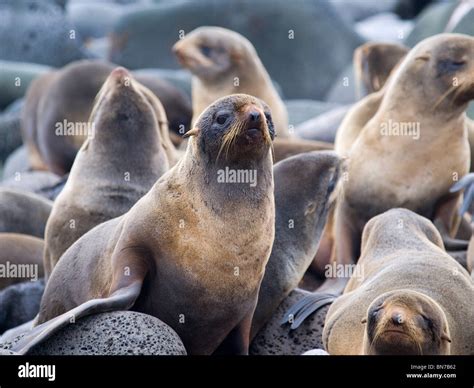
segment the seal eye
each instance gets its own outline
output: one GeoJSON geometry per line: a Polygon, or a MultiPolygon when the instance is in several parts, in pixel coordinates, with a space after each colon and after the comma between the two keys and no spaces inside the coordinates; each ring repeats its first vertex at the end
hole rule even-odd
{"type": "Polygon", "coordinates": [[[438,70],[442,73],[450,73],[455,72],[461,69],[466,64],[466,60],[459,60],[443,59],[445,60],[441,60],[438,64],[438,70]]]}
{"type": "Polygon", "coordinates": [[[219,113],[216,118],[216,122],[220,125],[224,125],[227,121],[230,116],[228,113],[219,113]]]}
{"type": "Polygon", "coordinates": [[[200,47],[201,52],[204,56],[209,57],[211,56],[212,48],[208,46],[207,46],[204,45],[200,47]]]}

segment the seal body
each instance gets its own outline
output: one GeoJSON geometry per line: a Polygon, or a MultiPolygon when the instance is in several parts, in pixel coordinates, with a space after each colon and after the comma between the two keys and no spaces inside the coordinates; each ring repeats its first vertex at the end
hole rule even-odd
{"type": "Polygon", "coordinates": [[[266,266],[257,306],[252,323],[252,338],[271,317],[281,303],[302,279],[318,248],[321,235],[326,222],[330,204],[331,195],[339,177],[339,166],[340,160],[334,152],[328,151],[316,151],[293,156],[274,165],[276,218],[275,233],[275,239],[269,261],[266,266]]]}
{"type": "Polygon", "coordinates": [[[194,129],[187,134],[190,138],[185,155],[124,215],[98,225],[73,244],[64,254],[50,277],[42,300],[36,328],[17,346],[23,353],[30,347],[68,322],[71,314],[77,317],[100,311],[131,309],[157,317],[176,330],[190,354],[209,354],[214,352],[247,353],[251,322],[266,264],[273,244],[275,225],[273,174],[270,147],[274,129],[269,108],[259,100],[247,95],[233,95],[218,100],[201,115],[194,129]],[[223,171],[235,170],[254,171],[257,180],[223,179],[223,171]]]}
{"type": "MultiPolygon", "coordinates": [[[[59,70],[47,73],[33,81],[27,92],[25,106],[22,112],[22,137],[29,151],[30,163],[34,169],[47,169],[59,175],[67,173],[71,167],[77,152],[88,135],[84,129],[90,124],[88,120],[94,104],[94,99],[109,75],[114,68],[113,64],[99,61],[81,60],[70,64],[59,70]]],[[[178,133],[188,129],[191,117],[191,110],[190,103],[185,95],[164,80],[158,80],[146,75],[139,75],[135,78],[154,93],[163,103],[173,126],[173,131],[178,133]]]]}
{"type": "Polygon", "coordinates": [[[0,253],[0,290],[13,284],[30,280],[34,281],[44,276],[42,257],[44,246],[44,241],[39,238],[23,234],[13,233],[0,233],[0,244],[1,248],[0,253]]]}
{"type": "Polygon", "coordinates": [[[474,318],[474,285],[467,272],[445,252],[440,234],[429,220],[405,209],[394,209],[373,218],[365,227],[362,244],[362,252],[355,271],[344,292],[331,306],[327,314],[323,337],[324,346],[331,355],[340,354],[474,354],[474,328],[469,324],[474,318]]]}
{"type": "Polygon", "coordinates": [[[117,68],[111,73],[98,96],[97,102],[93,112],[93,135],[82,146],[74,162],[66,185],[55,201],[46,229],[45,268],[49,274],[68,247],[80,237],[96,225],[125,213],[148,191],[162,174],[169,169],[169,160],[165,147],[169,141],[166,116],[160,102],[148,91],[131,77],[130,73],[122,68],[117,68]]]}
{"type": "Polygon", "coordinates": [[[53,204],[52,202],[38,195],[31,193],[9,188],[2,188],[0,191],[0,232],[25,234],[41,238],[43,238],[46,224],[51,212],[53,204]]]}

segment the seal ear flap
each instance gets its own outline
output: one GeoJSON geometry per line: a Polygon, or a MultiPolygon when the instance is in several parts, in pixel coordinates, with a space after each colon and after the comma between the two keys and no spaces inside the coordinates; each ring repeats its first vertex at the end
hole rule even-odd
{"type": "Polygon", "coordinates": [[[191,136],[197,136],[199,134],[200,130],[199,128],[195,127],[187,132],[181,137],[186,138],[187,138],[191,136]]]}
{"type": "Polygon", "coordinates": [[[367,318],[365,317],[361,320],[361,324],[366,324],[367,322],[367,318]]]}

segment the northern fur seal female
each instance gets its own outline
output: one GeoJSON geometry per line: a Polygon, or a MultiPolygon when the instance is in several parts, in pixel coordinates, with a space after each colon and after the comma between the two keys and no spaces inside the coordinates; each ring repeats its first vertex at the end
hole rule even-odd
{"type": "Polygon", "coordinates": [[[37,322],[41,324],[14,346],[14,350],[23,353],[57,329],[69,323],[72,315],[76,318],[96,312],[129,309],[155,316],[172,327],[183,341],[189,354],[210,354],[216,352],[247,353],[251,322],[266,264],[273,245],[275,222],[272,158],[270,151],[274,130],[269,107],[255,97],[239,94],[219,99],[203,112],[192,131],[185,155],[124,215],[99,225],[87,233],[68,249],[56,266],[49,280],[43,297],[37,322]],[[239,176],[238,180],[230,179],[232,170],[239,176]]]}
{"type": "MultiPolygon", "coordinates": [[[[30,163],[34,169],[47,169],[59,175],[67,173],[71,167],[77,152],[87,136],[88,119],[94,104],[94,99],[111,71],[116,67],[112,64],[95,60],[84,60],[74,62],[58,70],[45,74],[32,82],[26,95],[26,100],[22,113],[22,137],[29,150],[30,163]]],[[[166,81],[152,78],[144,75],[137,75],[135,79],[153,92],[162,102],[169,120],[177,128],[170,128],[178,134],[180,124],[187,129],[190,123],[191,115],[191,108],[188,97],[166,81]]]]}
{"type": "Polygon", "coordinates": [[[15,233],[0,233],[0,290],[12,284],[23,282],[29,280],[37,280],[44,276],[42,259],[44,246],[44,240],[30,235],[15,233]]]}
{"type": "Polygon", "coordinates": [[[219,98],[234,93],[245,93],[261,99],[267,103],[271,110],[278,136],[285,137],[289,136],[287,111],[255,49],[251,42],[239,33],[220,27],[213,27],[205,26],[193,30],[173,46],[173,50],[182,66],[190,70],[193,75],[192,84],[193,120],[194,122],[205,108],[219,98]]]}
{"type": "Polygon", "coordinates": [[[169,169],[170,163],[166,147],[173,148],[169,143],[166,115],[161,104],[151,92],[134,80],[129,72],[123,68],[119,67],[112,71],[100,91],[91,117],[94,133],[81,147],[72,166],[67,183],[55,201],[46,228],[45,238],[46,246],[44,257],[47,275],[49,275],[63,253],[81,236],[98,224],[121,215],[128,211],[153,185],[159,177],[169,169]]]}
{"type": "Polygon", "coordinates": [[[302,279],[318,248],[320,239],[327,217],[331,195],[339,177],[339,168],[340,160],[334,152],[326,151],[315,151],[294,156],[275,164],[274,169],[276,222],[274,242],[271,255],[266,267],[252,324],[252,339],[271,317],[281,303],[302,279]]]}
{"type": "Polygon", "coordinates": [[[474,319],[474,285],[467,272],[445,252],[440,234],[429,220],[405,209],[393,209],[375,217],[366,224],[362,238],[361,255],[354,273],[343,294],[331,306],[327,314],[323,337],[324,346],[331,355],[346,354],[418,354],[431,355],[454,354],[474,354],[474,328],[471,323],[474,319]]]}
{"type": "Polygon", "coordinates": [[[0,188],[0,232],[25,234],[41,238],[44,238],[45,227],[53,206],[52,202],[36,194],[8,188],[0,188]]]}
{"type": "MultiPolygon", "coordinates": [[[[378,109],[370,119],[363,124],[348,151],[346,179],[341,179],[340,192],[335,209],[331,235],[335,237],[331,260],[341,267],[355,263],[360,253],[360,239],[365,223],[374,216],[394,207],[405,207],[432,220],[440,231],[447,246],[462,245],[466,247],[466,243],[454,239],[460,220],[457,211],[461,197],[459,193],[449,193],[454,179],[462,177],[469,171],[470,151],[467,133],[465,112],[469,103],[474,97],[474,37],[457,34],[441,34],[425,40],[412,49],[399,65],[382,90],[367,97],[371,97],[383,92],[378,109]]],[[[330,297],[326,294],[317,293],[303,301],[289,314],[309,314],[319,307],[322,299],[330,297]]],[[[347,283],[347,278],[338,277],[327,280],[319,290],[332,294],[340,294],[347,283]]]]}

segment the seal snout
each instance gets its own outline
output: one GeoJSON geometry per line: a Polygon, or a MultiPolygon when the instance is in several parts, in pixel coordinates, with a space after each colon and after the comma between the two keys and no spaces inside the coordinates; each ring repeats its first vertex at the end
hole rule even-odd
{"type": "Polygon", "coordinates": [[[129,74],[128,70],[123,67],[120,66],[120,67],[115,68],[110,74],[111,77],[115,79],[119,80],[125,77],[131,77],[130,72],[129,74]]]}

